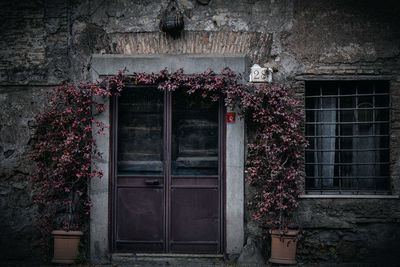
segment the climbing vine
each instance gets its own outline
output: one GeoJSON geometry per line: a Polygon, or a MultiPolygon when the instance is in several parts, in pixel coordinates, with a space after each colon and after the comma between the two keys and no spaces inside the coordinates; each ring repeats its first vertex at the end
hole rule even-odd
{"type": "Polygon", "coordinates": [[[253,217],[264,226],[286,228],[288,223],[284,218],[289,218],[291,213],[297,205],[297,198],[299,194],[298,186],[303,175],[302,168],[303,159],[302,155],[306,142],[301,133],[300,123],[304,120],[298,102],[291,98],[284,87],[278,86],[244,84],[242,78],[227,68],[218,74],[211,70],[200,74],[184,75],[182,70],[172,73],[165,70],[157,74],[137,73],[127,76],[122,72],[94,83],[69,84],[58,87],[49,93],[47,107],[36,117],[37,133],[37,142],[33,145],[32,158],[36,165],[36,171],[32,177],[34,192],[33,200],[38,206],[39,217],[38,221],[44,240],[48,241],[50,230],[57,228],[68,230],[78,229],[87,219],[91,204],[88,192],[88,183],[92,179],[103,175],[92,166],[101,155],[97,148],[94,135],[102,134],[107,126],[95,119],[97,114],[104,112],[106,108],[102,100],[114,95],[120,95],[126,84],[147,84],[158,85],[158,89],[173,91],[179,89],[186,90],[188,94],[199,93],[204,97],[216,101],[222,98],[228,108],[237,108],[245,119],[253,135],[249,138],[246,166],[246,180],[255,187],[257,192],[250,203],[254,212],[253,217]]]}
{"type": "Polygon", "coordinates": [[[298,204],[297,199],[300,193],[299,188],[303,175],[303,152],[307,143],[301,131],[301,123],[305,118],[299,102],[290,96],[286,88],[282,86],[272,86],[265,84],[244,84],[240,76],[235,74],[230,69],[224,69],[220,74],[210,71],[201,74],[183,75],[183,70],[170,74],[164,71],[159,74],[135,74],[127,79],[136,84],[158,84],[159,89],[175,90],[180,87],[189,93],[200,92],[204,98],[209,98],[214,102],[222,97],[227,107],[239,109],[241,116],[245,117],[248,126],[252,134],[248,141],[248,147],[246,165],[246,180],[257,189],[253,198],[249,203],[253,210],[253,218],[266,228],[277,228],[285,231],[291,223],[290,216],[298,204]]]}
{"type": "Polygon", "coordinates": [[[122,75],[118,73],[116,77],[106,78],[99,82],[91,83],[82,83],[78,85],[68,84],[55,88],[47,94],[48,102],[44,109],[35,119],[36,131],[36,138],[31,153],[31,159],[35,162],[36,170],[31,176],[33,192],[33,201],[37,206],[38,215],[35,220],[42,235],[42,246],[45,255],[49,253],[50,235],[51,231],[55,229],[74,230],[80,228],[87,220],[89,214],[91,203],[88,193],[89,180],[96,176],[100,177],[104,174],[91,167],[101,155],[97,148],[94,135],[102,134],[106,125],[95,119],[95,115],[104,111],[106,106],[97,99],[105,98],[122,90],[123,84],[121,79],[122,75]]]}

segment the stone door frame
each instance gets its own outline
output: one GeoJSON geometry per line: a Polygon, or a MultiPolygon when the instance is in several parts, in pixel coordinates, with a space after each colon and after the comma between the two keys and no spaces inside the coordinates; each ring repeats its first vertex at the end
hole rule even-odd
{"type": "MultiPolygon", "coordinates": [[[[246,74],[249,66],[248,58],[244,55],[162,55],[94,55],[92,62],[92,80],[96,82],[101,76],[112,75],[125,68],[128,70],[128,74],[138,72],[157,73],[166,68],[172,73],[183,67],[184,73],[201,73],[211,68],[218,72],[227,66],[236,73],[246,74]]],[[[244,239],[244,153],[245,126],[243,119],[237,118],[235,123],[226,125],[226,160],[225,164],[226,172],[226,183],[224,200],[225,204],[225,253],[229,255],[239,254],[243,247],[244,239]]],[[[92,203],[90,219],[90,257],[93,264],[110,260],[110,244],[111,218],[110,214],[111,202],[111,172],[110,129],[106,128],[104,135],[95,136],[99,151],[103,153],[102,159],[96,162],[97,169],[102,170],[104,175],[101,179],[97,178],[92,179],[90,186],[90,195],[92,203]]],[[[96,118],[108,125],[110,124],[110,100],[105,102],[107,109],[96,118]]]]}

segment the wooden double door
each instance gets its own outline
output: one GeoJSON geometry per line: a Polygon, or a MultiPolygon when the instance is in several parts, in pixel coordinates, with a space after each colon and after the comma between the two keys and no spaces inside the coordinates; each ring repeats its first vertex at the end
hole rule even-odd
{"type": "Polygon", "coordinates": [[[223,104],[206,99],[197,94],[188,94],[181,89],[173,92],[161,91],[154,86],[132,86],[124,89],[121,96],[113,98],[112,154],[113,170],[112,242],[113,252],[187,253],[207,253],[218,254],[223,253],[223,166],[224,126],[223,104]]]}

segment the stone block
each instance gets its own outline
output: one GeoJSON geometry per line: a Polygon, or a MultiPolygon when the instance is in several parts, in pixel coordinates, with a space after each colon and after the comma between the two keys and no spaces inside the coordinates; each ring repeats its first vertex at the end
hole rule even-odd
{"type": "Polygon", "coordinates": [[[265,266],[265,261],[261,253],[259,248],[260,246],[255,243],[253,239],[249,237],[241,253],[237,261],[238,264],[240,265],[252,267],[265,266]]]}

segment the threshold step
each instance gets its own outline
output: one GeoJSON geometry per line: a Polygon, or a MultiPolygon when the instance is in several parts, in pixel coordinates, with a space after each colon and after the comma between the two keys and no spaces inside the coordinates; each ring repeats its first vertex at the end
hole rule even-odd
{"type": "Polygon", "coordinates": [[[153,253],[113,253],[111,256],[111,262],[114,264],[130,264],[140,266],[224,266],[224,255],[218,254],[175,254],[153,253]]]}
{"type": "Polygon", "coordinates": [[[136,253],[136,256],[141,257],[181,257],[200,258],[224,258],[224,255],[220,254],[176,254],[158,253],[157,254],[151,253],[136,253]]]}

